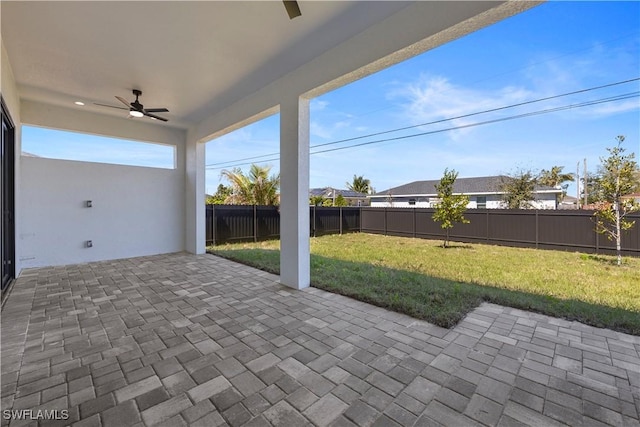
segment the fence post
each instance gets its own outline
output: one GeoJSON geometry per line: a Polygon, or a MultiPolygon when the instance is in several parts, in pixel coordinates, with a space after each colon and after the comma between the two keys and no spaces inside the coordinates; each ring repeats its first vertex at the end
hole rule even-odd
{"type": "Polygon", "coordinates": [[[535,212],[535,248],[538,249],[539,243],[539,226],[538,209],[536,209],[535,212]]]}
{"type": "Polygon", "coordinates": [[[317,205],[314,204],[313,209],[313,236],[316,237],[316,211],[317,205]]]}
{"type": "Polygon", "coordinates": [[[216,246],[216,221],[215,217],[216,213],[215,205],[210,205],[212,206],[211,225],[213,246],[216,246]]]}
{"type": "Polygon", "coordinates": [[[489,221],[490,223],[489,216],[489,210],[487,209],[485,209],[486,221],[486,241],[489,242],[490,240],[489,229],[489,221]]]}
{"type": "Polygon", "coordinates": [[[413,208],[413,238],[416,238],[416,209],[418,208],[413,208]]]}
{"type": "Polygon", "coordinates": [[[359,231],[361,234],[362,230],[362,206],[359,206],[358,215],[358,221],[359,231]]]}
{"type": "Polygon", "coordinates": [[[339,207],[339,234],[342,235],[343,233],[343,226],[342,222],[343,216],[343,212],[342,207],[339,207]]]}
{"type": "Polygon", "coordinates": [[[253,208],[253,232],[254,242],[257,242],[257,207],[254,203],[253,208]]]}
{"type": "Polygon", "coordinates": [[[384,207],[384,234],[386,237],[387,233],[387,209],[388,208],[384,207]]]}

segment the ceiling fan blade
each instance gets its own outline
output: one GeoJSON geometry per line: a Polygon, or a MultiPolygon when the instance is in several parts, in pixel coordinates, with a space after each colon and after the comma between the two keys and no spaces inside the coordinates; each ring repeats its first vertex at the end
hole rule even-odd
{"type": "Polygon", "coordinates": [[[127,108],[116,106],[104,104],[98,103],[94,103],[94,105],[106,107],[118,109],[125,110],[129,110],[129,108],[127,108]]]}
{"type": "Polygon", "coordinates": [[[301,12],[298,4],[297,1],[293,0],[283,0],[284,5],[290,19],[293,19],[299,16],[301,16],[301,12]]]}
{"type": "Polygon", "coordinates": [[[144,115],[154,119],[160,120],[166,122],[169,120],[164,118],[163,118],[159,116],[152,114],[149,113],[145,111],[144,114],[144,115]]]}
{"type": "Polygon", "coordinates": [[[127,108],[131,108],[130,103],[128,101],[121,97],[117,96],[115,96],[116,98],[117,99],[125,105],[126,105],[127,108]]]}
{"type": "Polygon", "coordinates": [[[168,112],[170,111],[166,108],[152,108],[148,109],[144,109],[144,111],[151,113],[164,112],[168,112]]]}

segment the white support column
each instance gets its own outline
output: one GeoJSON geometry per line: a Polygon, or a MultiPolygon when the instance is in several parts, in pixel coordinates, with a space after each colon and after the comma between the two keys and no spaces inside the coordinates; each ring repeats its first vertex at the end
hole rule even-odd
{"type": "Polygon", "coordinates": [[[205,222],[206,217],[205,210],[205,144],[198,142],[193,131],[189,131],[187,135],[185,147],[185,250],[195,254],[205,254],[206,225],[205,222]]]}
{"type": "Polygon", "coordinates": [[[291,97],[280,104],[280,162],[281,186],[280,215],[281,219],[280,232],[280,280],[282,284],[297,289],[307,288],[310,284],[310,236],[309,199],[309,100],[295,97],[291,97]]]}

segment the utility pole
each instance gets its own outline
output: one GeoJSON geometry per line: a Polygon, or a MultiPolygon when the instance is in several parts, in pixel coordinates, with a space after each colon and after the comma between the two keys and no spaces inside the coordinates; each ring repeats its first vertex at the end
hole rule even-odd
{"type": "Polygon", "coordinates": [[[576,173],[576,201],[577,209],[580,209],[581,202],[580,193],[580,163],[578,160],[577,164],[576,173]]]}
{"type": "Polygon", "coordinates": [[[587,205],[588,203],[588,197],[587,178],[587,160],[585,157],[584,162],[584,205],[587,205]]]}

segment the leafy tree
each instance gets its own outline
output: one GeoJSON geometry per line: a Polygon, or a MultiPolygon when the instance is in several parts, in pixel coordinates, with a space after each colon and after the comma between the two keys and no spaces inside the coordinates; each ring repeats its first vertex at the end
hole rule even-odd
{"type": "Polygon", "coordinates": [[[346,199],[344,198],[342,194],[339,194],[335,199],[334,206],[339,207],[343,207],[348,206],[348,203],[346,199]]]}
{"type": "MultiPolygon", "coordinates": [[[[601,178],[599,173],[593,173],[589,172],[587,176],[587,204],[591,205],[603,199],[603,194],[601,186],[601,178]]],[[[580,200],[584,200],[584,187],[580,193],[580,200]]]]}
{"type": "Polygon", "coordinates": [[[230,195],[226,198],[225,202],[231,204],[254,205],[277,205],[279,202],[279,196],[278,192],[280,184],[280,174],[268,176],[272,166],[259,166],[252,163],[248,175],[245,175],[238,167],[231,170],[223,170],[220,175],[224,177],[229,181],[232,190],[230,195]]]}
{"type": "Polygon", "coordinates": [[[596,231],[607,236],[608,240],[616,241],[617,265],[621,265],[621,244],[622,232],[631,229],[636,222],[625,218],[629,213],[639,210],[640,206],[632,199],[623,199],[623,196],[633,193],[638,187],[636,176],[638,169],[638,165],[634,159],[635,153],[624,155],[625,150],[622,146],[625,136],[616,136],[617,144],[614,148],[607,148],[610,157],[601,158],[599,185],[601,189],[601,199],[596,204],[596,210],[594,214],[596,222],[596,231]]]}
{"type": "Polygon", "coordinates": [[[386,196],[386,202],[389,207],[393,207],[394,202],[393,196],[394,198],[393,194],[389,191],[386,196]]]}
{"type": "Polygon", "coordinates": [[[453,195],[453,187],[458,174],[455,170],[451,170],[445,169],[443,176],[440,181],[435,187],[437,191],[439,202],[435,207],[435,211],[432,217],[435,222],[440,222],[441,227],[446,231],[445,239],[443,243],[443,248],[448,248],[450,229],[457,223],[469,223],[470,221],[465,219],[463,215],[466,209],[469,200],[467,196],[463,195],[453,195]]]}
{"type": "MultiPolygon", "coordinates": [[[[565,182],[573,182],[575,179],[574,174],[570,173],[563,173],[564,166],[552,166],[551,170],[542,170],[538,178],[538,184],[555,188],[561,188],[563,192],[562,197],[566,196],[568,185],[570,184],[565,184],[565,182]]],[[[558,202],[561,200],[557,200],[558,202]]]]}
{"type": "Polygon", "coordinates": [[[365,179],[364,176],[358,176],[354,175],[351,183],[347,182],[346,185],[349,190],[367,194],[369,194],[372,190],[371,184],[369,179],[365,179]]]}
{"type": "Polygon", "coordinates": [[[503,193],[503,200],[507,205],[509,209],[530,209],[534,207],[531,202],[534,198],[534,189],[537,182],[537,178],[535,174],[529,170],[520,170],[505,178],[501,183],[501,190],[503,193]]]}
{"type": "Polygon", "coordinates": [[[310,205],[315,206],[320,206],[323,204],[324,198],[323,196],[319,195],[315,196],[311,196],[310,199],[310,205]]]}
{"type": "Polygon", "coordinates": [[[218,184],[217,190],[215,194],[211,196],[207,196],[205,204],[209,205],[218,204],[224,204],[226,200],[231,194],[232,188],[228,187],[223,184],[218,184]]]}

